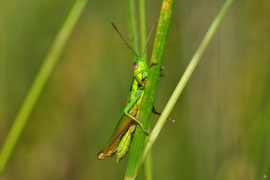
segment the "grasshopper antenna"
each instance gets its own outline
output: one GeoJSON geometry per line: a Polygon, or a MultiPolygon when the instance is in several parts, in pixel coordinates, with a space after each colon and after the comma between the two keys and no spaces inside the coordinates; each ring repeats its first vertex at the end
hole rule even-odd
{"type": "Polygon", "coordinates": [[[129,48],[135,55],[137,58],[139,57],[137,53],[135,51],[123,36],[116,26],[112,21],[111,23],[112,25],[116,31],[120,36],[129,48]]]}
{"type": "Polygon", "coordinates": [[[146,48],[148,42],[151,34],[154,28],[158,21],[158,18],[157,18],[154,24],[151,29],[146,42],[143,52],[142,57],[144,57],[144,55],[146,48]]]}

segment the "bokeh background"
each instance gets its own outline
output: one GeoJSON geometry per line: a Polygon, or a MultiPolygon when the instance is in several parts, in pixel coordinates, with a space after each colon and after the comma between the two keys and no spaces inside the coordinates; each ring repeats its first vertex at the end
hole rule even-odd
{"type": "MultiPolygon", "coordinates": [[[[233,3],[190,79],[170,116],[177,120],[174,124],[167,122],[152,149],[154,179],[239,180],[257,180],[270,175],[270,34],[270,1],[264,0],[238,0],[233,3]]],[[[90,0],[78,22],[34,110],[13,154],[1,180],[30,180],[123,179],[128,157],[117,164],[115,157],[100,161],[96,159],[96,155],[105,145],[122,113],[128,93],[132,74],[131,53],[112,27],[110,21],[116,24],[124,36],[128,38],[126,5],[126,1],[108,1],[90,0]]],[[[0,148],[3,143],[30,87],[72,3],[72,0],[1,0],[0,5],[0,148]]],[[[165,76],[160,82],[155,104],[157,110],[161,112],[212,22],[222,7],[224,0],[186,0],[176,1],[163,63],[165,76]]],[[[159,13],[162,0],[146,2],[148,33],[159,13]]],[[[152,49],[154,34],[148,44],[148,58],[152,49]]],[[[158,118],[153,114],[152,126],[158,118]]],[[[140,171],[137,179],[143,179],[140,171]]]]}

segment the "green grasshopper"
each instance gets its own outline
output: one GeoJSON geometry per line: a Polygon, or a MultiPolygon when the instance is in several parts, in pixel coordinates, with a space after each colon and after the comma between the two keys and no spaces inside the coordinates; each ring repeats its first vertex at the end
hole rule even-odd
{"type": "MultiPolygon", "coordinates": [[[[124,113],[121,117],[117,124],[113,133],[109,141],[103,150],[101,150],[97,155],[98,160],[102,160],[106,157],[112,157],[117,152],[117,162],[126,156],[129,150],[132,140],[135,129],[137,124],[141,127],[144,132],[148,135],[148,132],[141,123],[137,120],[140,112],[139,107],[140,106],[144,90],[144,86],[148,75],[148,70],[151,66],[157,63],[153,63],[147,66],[143,58],[140,58],[138,55],[122,35],[115,25],[112,23],[113,26],[117,32],[127,45],[130,49],[136,56],[136,60],[133,64],[133,69],[134,69],[131,87],[130,88],[130,95],[128,103],[125,109],[124,108],[124,113]]],[[[157,19],[152,28],[147,39],[143,53],[144,54],[146,47],[148,41],[152,31],[158,19],[157,19]]],[[[162,113],[157,112],[153,106],[152,113],[159,115],[162,113]]],[[[171,121],[174,122],[174,119],[166,118],[171,121]]]]}
{"type": "MultiPolygon", "coordinates": [[[[148,68],[152,66],[153,64],[148,67],[144,59],[139,57],[138,55],[122,35],[115,25],[112,23],[113,26],[117,32],[130,49],[134,54],[136,56],[136,60],[133,64],[133,71],[134,69],[132,83],[130,89],[130,94],[129,101],[127,105],[124,110],[124,113],[119,120],[111,137],[105,148],[100,151],[97,155],[98,160],[102,160],[106,157],[112,157],[117,151],[117,163],[121,159],[125,157],[128,151],[132,141],[133,133],[136,128],[137,123],[148,136],[148,132],[137,118],[139,115],[139,106],[141,102],[141,99],[143,95],[145,83],[148,75],[148,68]]],[[[151,30],[147,39],[143,53],[144,54],[146,47],[148,41],[152,31],[158,19],[157,19],[151,30]]]]}

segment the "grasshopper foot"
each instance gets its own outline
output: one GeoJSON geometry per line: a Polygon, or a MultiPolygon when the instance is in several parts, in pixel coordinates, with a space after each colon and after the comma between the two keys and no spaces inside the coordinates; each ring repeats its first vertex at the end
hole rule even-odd
{"type": "MultiPolygon", "coordinates": [[[[157,115],[161,115],[162,114],[156,111],[154,106],[153,105],[152,112],[153,113],[157,115]]],[[[167,119],[167,120],[171,121],[173,124],[175,121],[175,120],[170,118],[169,116],[167,119]]]]}
{"type": "Polygon", "coordinates": [[[153,61],[152,63],[151,61],[148,67],[149,69],[153,66],[158,64],[158,62],[157,61],[153,61]]]}

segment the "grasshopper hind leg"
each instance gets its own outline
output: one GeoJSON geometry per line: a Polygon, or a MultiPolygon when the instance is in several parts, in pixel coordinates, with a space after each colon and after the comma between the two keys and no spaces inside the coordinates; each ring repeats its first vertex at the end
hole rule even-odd
{"type": "MultiPolygon", "coordinates": [[[[149,135],[149,134],[148,130],[146,130],[140,121],[128,113],[126,112],[124,112],[125,114],[126,115],[136,122],[142,129],[147,136],[149,135]]],[[[138,115],[137,113],[136,117],[138,115]]]]}
{"type": "MultiPolygon", "coordinates": [[[[156,111],[154,106],[153,105],[152,112],[153,113],[157,115],[161,115],[161,113],[156,111]]],[[[172,123],[176,121],[175,120],[170,118],[169,116],[167,119],[168,120],[172,122],[172,123]]]]}

